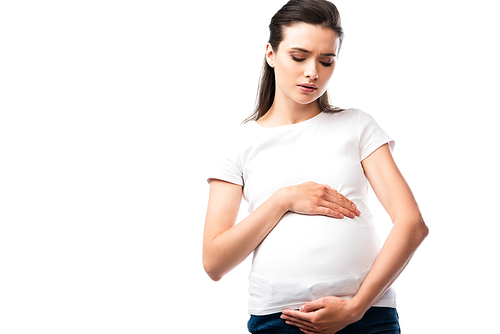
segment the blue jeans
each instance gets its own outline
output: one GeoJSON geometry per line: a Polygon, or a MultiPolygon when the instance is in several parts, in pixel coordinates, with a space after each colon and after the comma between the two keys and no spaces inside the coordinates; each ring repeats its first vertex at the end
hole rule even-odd
{"type": "MultiPolygon", "coordinates": [[[[400,334],[399,320],[397,312],[395,308],[381,307],[371,307],[359,321],[349,325],[335,334],[400,334]]],[[[252,315],[248,323],[248,330],[253,334],[303,334],[298,327],[287,325],[284,320],[280,318],[281,313],[269,314],[271,315],[257,316],[252,315]]]]}

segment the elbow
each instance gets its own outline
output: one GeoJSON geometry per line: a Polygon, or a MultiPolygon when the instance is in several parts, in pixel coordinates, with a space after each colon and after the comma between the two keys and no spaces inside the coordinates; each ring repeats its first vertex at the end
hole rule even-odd
{"type": "Polygon", "coordinates": [[[221,280],[223,276],[223,275],[220,274],[215,266],[204,256],[203,259],[203,266],[205,271],[210,278],[211,279],[216,282],[221,280]]]}
{"type": "Polygon", "coordinates": [[[421,225],[423,239],[422,237],[422,240],[426,238],[429,234],[429,229],[428,227],[422,219],[421,225]]]}
{"type": "Polygon", "coordinates": [[[420,214],[416,215],[402,217],[398,217],[399,219],[394,220],[395,226],[406,229],[408,234],[409,240],[414,247],[418,247],[424,240],[428,236],[429,232],[429,228],[428,228],[420,214]]]}
{"type": "Polygon", "coordinates": [[[429,233],[429,229],[422,218],[420,218],[418,222],[415,225],[414,229],[414,233],[415,239],[417,239],[419,244],[427,237],[429,233]]]}
{"type": "Polygon", "coordinates": [[[211,279],[215,282],[217,282],[221,280],[223,276],[219,274],[216,272],[210,270],[206,268],[205,267],[205,271],[210,278],[211,279]]]}

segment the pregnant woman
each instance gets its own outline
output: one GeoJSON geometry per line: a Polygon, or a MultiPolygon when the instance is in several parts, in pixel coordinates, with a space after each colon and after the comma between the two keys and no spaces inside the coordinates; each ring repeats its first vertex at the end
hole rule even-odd
{"type": "Polygon", "coordinates": [[[219,280],[253,252],[253,262],[250,276],[249,331],[255,333],[400,333],[392,285],[428,233],[427,229],[411,191],[397,167],[391,153],[394,143],[369,114],[359,110],[334,108],[330,105],[326,89],[335,67],[343,36],[339,13],[331,2],[324,0],[292,0],[277,12],[271,20],[270,33],[255,113],[232,133],[227,145],[209,176],[210,192],[204,233],[203,262],[206,271],[213,280],[219,280]],[[382,247],[378,241],[367,201],[369,183],[393,221],[393,227],[382,247]],[[249,216],[237,224],[236,220],[242,197],[249,203],[249,216]]]}

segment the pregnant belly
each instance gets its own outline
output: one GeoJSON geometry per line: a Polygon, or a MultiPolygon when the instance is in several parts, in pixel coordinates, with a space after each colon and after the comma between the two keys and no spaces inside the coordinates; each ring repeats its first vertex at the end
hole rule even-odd
{"type": "Polygon", "coordinates": [[[255,251],[253,264],[252,273],[264,278],[274,281],[313,280],[324,281],[366,273],[372,266],[380,250],[380,246],[371,219],[371,215],[365,211],[362,215],[353,219],[336,219],[323,216],[312,216],[287,213],[255,251]]]}

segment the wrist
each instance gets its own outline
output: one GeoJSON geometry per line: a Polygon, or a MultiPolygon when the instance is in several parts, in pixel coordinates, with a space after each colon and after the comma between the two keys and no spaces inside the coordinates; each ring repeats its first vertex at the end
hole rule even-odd
{"type": "Polygon", "coordinates": [[[361,298],[357,298],[356,294],[353,298],[348,301],[349,306],[354,317],[360,320],[364,315],[371,305],[368,304],[362,301],[361,298]]]}
{"type": "Polygon", "coordinates": [[[278,189],[273,195],[274,199],[276,202],[277,207],[281,210],[283,214],[291,210],[290,193],[290,187],[285,187],[278,189]]]}

